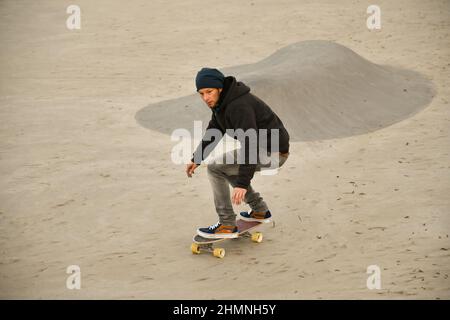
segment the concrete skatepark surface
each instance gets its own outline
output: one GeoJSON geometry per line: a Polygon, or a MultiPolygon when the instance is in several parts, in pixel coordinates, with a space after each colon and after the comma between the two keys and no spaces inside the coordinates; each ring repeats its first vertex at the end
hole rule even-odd
{"type": "MultiPolygon", "coordinates": [[[[0,298],[117,299],[450,299],[450,243],[449,234],[450,184],[449,148],[450,144],[449,19],[448,1],[377,1],[382,11],[382,29],[370,31],[366,26],[368,4],[363,1],[227,1],[213,4],[218,13],[210,22],[211,6],[201,1],[76,1],[82,11],[80,31],[66,29],[68,1],[22,1],[4,0],[0,2],[0,176],[0,298]],[[226,242],[227,256],[222,260],[206,255],[194,256],[189,249],[195,228],[217,222],[205,165],[198,168],[193,178],[187,179],[184,165],[172,163],[170,156],[174,143],[170,138],[172,128],[192,128],[192,120],[207,120],[210,112],[195,95],[194,76],[202,66],[216,67],[244,80],[276,110],[293,135],[289,159],[276,176],[255,175],[252,185],[265,198],[276,220],[276,228],[265,228],[262,244],[226,242]],[[81,290],[67,290],[67,267],[74,265],[81,267],[81,290]],[[367,268],[373,264],[381,269],[381,290],[367,289],[367,268]]],[[[243,205],[234,207],[236,212],[249,209],[243,205]]]]}

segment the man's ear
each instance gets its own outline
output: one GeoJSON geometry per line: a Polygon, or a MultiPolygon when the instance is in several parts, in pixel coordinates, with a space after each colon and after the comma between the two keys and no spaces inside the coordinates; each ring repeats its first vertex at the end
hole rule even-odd
{"type": "Polygon", "coordinates": [[[222,92],[223,88],[218,88],[219,94],[222,92]]]}

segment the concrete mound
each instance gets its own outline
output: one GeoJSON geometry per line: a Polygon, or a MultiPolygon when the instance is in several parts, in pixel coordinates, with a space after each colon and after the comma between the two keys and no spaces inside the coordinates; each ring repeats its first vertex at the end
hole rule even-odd
{"type": "MultiPolygon", "coordinates": [[[[299,42],[285,47],[257,63],[221,69],[225,75],[231,75],[250,86],[252,92],[266,102],[280,117],[290,134],[292,141],[306,141],[339,138],[367,133],[385,127],[409,117],[426,107],[435,95],[432,83],[417,72],[389,66],[383,66],[372,63],[346,47],[333,42],[315,40],[299,42]]],[[[193,120],[202,120],[204,130],[212,113],[196,93],[192,95],[149,105],[137,112],[136,119],[142,126],[170,135],[176,128],[184,128],[193,132],[193,120]]]]}

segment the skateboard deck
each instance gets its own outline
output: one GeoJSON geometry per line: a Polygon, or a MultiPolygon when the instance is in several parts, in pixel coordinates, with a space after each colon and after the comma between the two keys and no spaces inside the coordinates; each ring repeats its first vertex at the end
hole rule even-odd
{"type": "MultiPolygon", "coordinates": [[[[256,232],[251,235],[250,231],[265,223],[255,221],[247,221],[240,219],[236,221],[238,229],[238,236],[235,238],[223,238],[217,239],[205,238],[199,235],[195,235],[193,238],[193,242],[191,246],[191,251],[195,254],[199,254],[203,251],[211,252],[215,256],[222,259],[225,255],[225,250],[222,248],[213,248],[213,244],[223,241],[232,239],[236,239],[242,237],[246,237],[251,238],[252,241],[258,243],[262,242],[263,236],[262,232],[256,232]]],[[[266,223],[272,221],[267,221],[266,223]]]]}

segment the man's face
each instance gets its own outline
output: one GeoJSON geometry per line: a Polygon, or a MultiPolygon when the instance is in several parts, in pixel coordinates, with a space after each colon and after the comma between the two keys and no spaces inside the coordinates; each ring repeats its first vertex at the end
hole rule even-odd
{"type": "Polygon", "coordinates": [[[209,108],[214,108],[216,105],[219,99],[222,88],[205,88],[198,90],[198,91],[203,101],[207,104],[209,108]]]}

